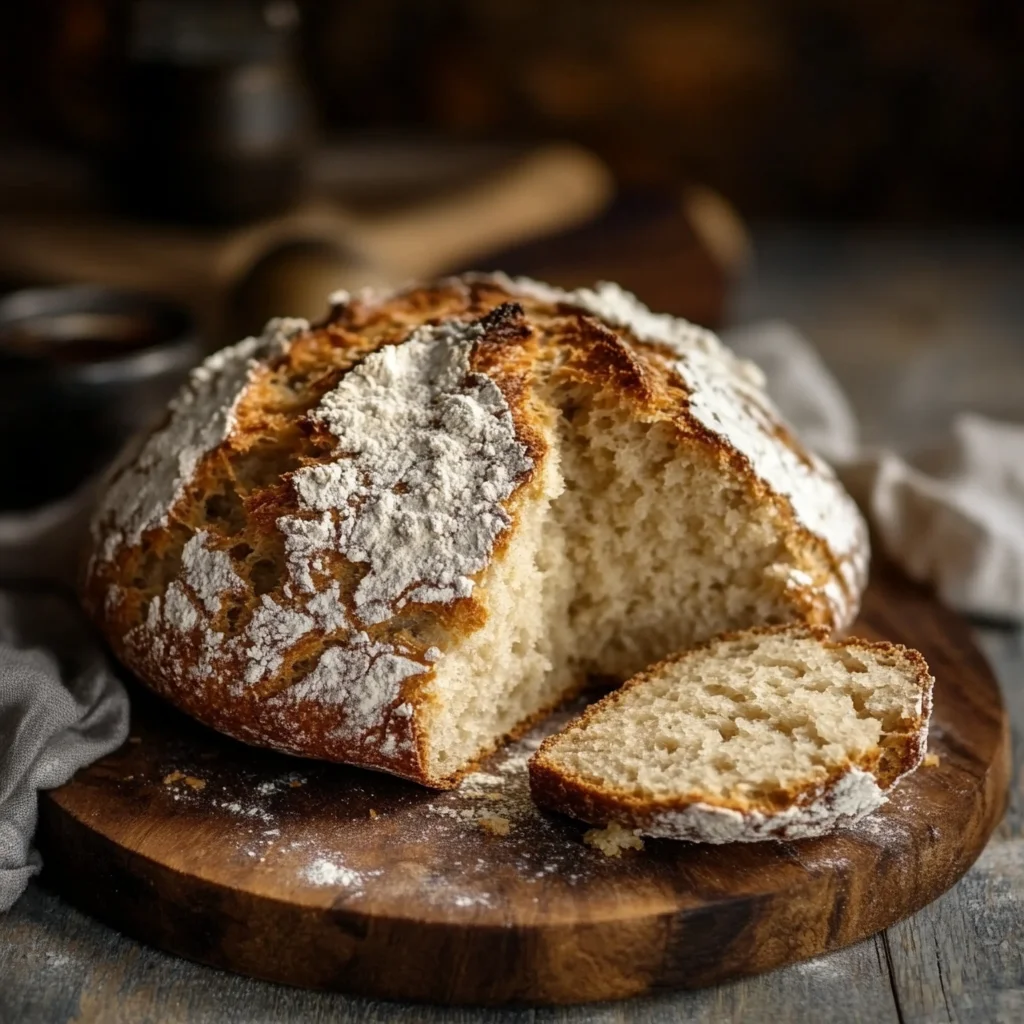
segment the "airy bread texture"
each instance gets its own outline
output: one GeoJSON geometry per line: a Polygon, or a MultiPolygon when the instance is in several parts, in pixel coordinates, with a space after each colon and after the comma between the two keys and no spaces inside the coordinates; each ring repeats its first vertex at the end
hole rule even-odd
{"type": "Polygon", "coordinates": [[[787,626],[728,634],[656,665],[587,709],[583,716],[546,741],[530,761],[531,789],[536,803],[595,824],[615,823],[646,835],[715,843],[812,837],[857,820],[879,806],[896,780],[919,765],[925,755],[933,679],[921,654],[901,646],[853,639],[830,643],[825,630],[787,626]]]}
{"type": "Polygon", "coordinates": [[[594,674],[623,679],[663,656],[720,632],[761,623],[803,622],[841,629],[853,619],[865,581],[868,552],[865,525],[830,469],[800,447],[764,397],[757,369],[734,358],[708,331],[652,313],[614,285],[569,293],[499,275],[470,275],[389,295],[338,296],[324,325],[275,320],[263,335],[218,353],[198,369],[140,452],[113,480],[94,520],[94,548],[84,588],[85,602],[120,657],[150,686],[201,721],[249,743],[390,771],[436,787],[450,787],[475,760],[557,704],[594,674]]]}

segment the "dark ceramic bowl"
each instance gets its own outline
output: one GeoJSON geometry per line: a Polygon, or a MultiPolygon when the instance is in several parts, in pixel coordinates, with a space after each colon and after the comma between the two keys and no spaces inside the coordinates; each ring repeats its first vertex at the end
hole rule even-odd
{"type": "Polygon", "coordinates": [[[190,368],[198,362],[203,352],[190,315],[184,309],[165,300],[131,292],[88,285],[20,290],[0,300],[0,510],[25,510],[65,496],[90,477],[103,469],[132,435],[154,423],[190,368]]]}

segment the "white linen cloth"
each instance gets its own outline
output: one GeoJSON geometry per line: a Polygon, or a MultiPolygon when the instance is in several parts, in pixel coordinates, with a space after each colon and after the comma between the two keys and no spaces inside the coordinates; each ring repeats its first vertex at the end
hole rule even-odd
{"type": "MultiPolygon", "coordinates": [[[[727,332],[724,339],[740,354],[757,362],[766,373],[768,391],[785,417],[810,447],[834,464],[868,518],[886,553],[914,579],[931,583],[944,602],[965,613],[1018,622],[1024,621],[1024,424],[998,422],[976,415],[961,415],[952,422],[948,436],[935,447],[904,457],[891,450],[865,449],[859,445],[857,422],[849,402],[812,345],[788,324],[768,322],[727,332]]],[[[1024,390],[1020,410],[1024,419],[1024,390]]]]}
{"type": "Polygon", "coordinates": [[[107,662],[100,645],[78,609],[70,584],[74,578],[79,544],[92,498],[92,488],[86,488],[71,498],[34,513],[0,516],[0,651],[0,914],[11,907],[42,863],[33,847],[39,791],[63,785],[80,769],[122,745],[128,734],[129,708],[126,692],[107,662]]]}

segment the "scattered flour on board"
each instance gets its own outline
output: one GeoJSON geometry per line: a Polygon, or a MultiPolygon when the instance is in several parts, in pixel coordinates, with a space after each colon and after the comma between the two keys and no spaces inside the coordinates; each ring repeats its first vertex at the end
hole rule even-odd
{"type": "MultiPolygon", "coordinates": [[[[364,879],[364,875],[339,863],[335,863],[323,857],[319,857],[310,864],[303,872],[305,879],[315,885],[336,886],[353,889],[361,888],[364,879]]],[[[370,874],[378,874],[381,872],[377,871],[370,874]]]]}
{"type": "MultiPolygon", "coordinates": [[[[287,772],[275,778],[254,782],[239,795],[235,786],[230,796],[223,792],[223,787],[213,784],[215,780],[199,780],[188,773],[194,770],[190,768],[185,771],[177,770],[164,773],[161,777],[170,797],[177,802],[196,807],[205,805],[218,809],[244,821],[266,825],[277,825],[277,820],[273,797],[306,784],[307,778],[295,772],[287,772]],[[189,781],[196,783],[202,781],[203,785],[189,785],[189,781]]],[[[280,829],[263,829],[262,836],[279,836],[280,829]]]]}
{"type": "MultiPolygon", "coordinates": [[[[310,782],[310,775],[335,771],[333,767],[318,768],[308,776],[289,771],[269,776],[253,773],[227,787],[219,783],[212,765],[203,766],[208,785],[200,792],[182,783],[161,786],[161,792],[192,807],[210,807],[232,816],[237,855],[255,865],[288,863],[306,885],[335,890],[339,898],[396,902],[407,898],[436,907],[462,910],[500,908],[504,901],[501,871],[512,869],[518,885],[534,890],[538,902],[543,899],[545,882],[556,877],[559,885],[581,885],[604,871],[607,858],[581,843],[582,826],[539,811],[530,798],[527,763],[547,732],[561,726],[573,712],[568,710],[551,718],[533,734],[512,743],[489,759],[481,769],[467,775],[456,790],[430,794],[410,785],[407,804],[389,808],[375,796],[372,775],[367,774],[365,785],[353,781],[344,791],[361,802],[353,817],[374,827],[383,819],[391,831],[387,849],[395,851],[394,862],[380,863],[378,845],[371,841],[373,867],[359,867],[360,850],[349,846],[342,821],[351,816],[343,803],[339,808],[339,830],[322,832],[294,832],[294,820],[288,817],[289,795],[310,782]],[[429,860],[403,852],[423,846],[432,851],[429,860]],[[502,844],[499,869],[493,856],[494,844],[502,844]],[[371,805],[381,809],[375,815],[367,813],[371,805]]],[[[177,774],[184,780],[194,765],[165,764],[160,779],[177,774]]]]}
{"type": "Polygon", "coordinates": [[[452,901],[455,906],[461,908],[465,908],[475,906],[492,906],[494,898],[491,893],[476,893],[474,894],[460,894],[455,896],[452,901]]]}
{"type": "Polygon", "coordinates": [[[272,824],[275,819],[266,809],[255,803],[244,804],[238,801],[214,801],[214,805],[236,816],[258,820],[263,823],[272,824]]]}

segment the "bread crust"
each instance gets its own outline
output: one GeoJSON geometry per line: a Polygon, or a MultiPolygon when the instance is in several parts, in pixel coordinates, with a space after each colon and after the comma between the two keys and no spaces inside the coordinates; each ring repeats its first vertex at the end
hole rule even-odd
{"type": "Polygon", "coordinates": [[[928,727],[931,713],[933,677],[921,653],[898,644],[853,638],[830,641],[827,628],[798,625],[782,625],[725,633],[649,667],[588,708],[579,717],[543,742],[529,762],[531,797],[540,806],[598,826],[614,822],[647,835],[707,842],[754,841],[768,838],[785,839],[819,835],[856,818],[884,802],[885,794],[900,778],[918,768],[926,755],[928,727]],[[816,639],[830,649],[842,649],[892,657],[912,677],[921,694],[921,714],[883,736],[883,743],[861,757],[833,767],[825,780],[781,789],[756,799],[725,799],[716,794],[692,793],[666,799],[646,798],[621,789],[603,786],[559,767],[552,755],[561,737],[618,704],[631,689],[644,685],[671,665],[679,664],[720,643],[774,635],[816,639]],[[851,790],[860,791],[851,800],[851,790]]]}
{"type": "MultiPolygon", "coordinates": [[[[855,613],[866,575],[867,533],[839,483],[787,432],[756,388],[736,383],[735,401],[752,410],[780,447],[806,467],[807,478],[852,519],[853,537],[842,551],[799,519],[793,501],[756,473],[751,457],[718,435],[694,412],[695,393],[685,381],[679,351],[594,315],[576,293],[547,294],[499,275],[468,275],[385,295],[339,296],[325,322],[312,326],[289,322],[283,341],[279,324],[236,356],[221,354],[216,368],[201,369],[136,461],[120,469],[94,519],[92,554],[82,587],[84,604],[117,654],[147,685],[195,718],[243,741],[297,754],[380,769],[440,788],[455,785],[461,772],[438,778],[428,771],[426,723],[436,659],[486,622],[487,604],[478,587],[489,566],[501,563],[525,505],[538,499],[538,470],[549,455],[549,410],[538,400],[537,379],[554,372],[610,395],[639,421],[666,425],[682,447],[700,446],[759,504],[774,509],[780,546],[801,569],[784,587],[793,619],[834,629],[847,625],[855,613]],[[338,511],[317,519],[300,501],[297,482],[312,471],[326,474],[340,463],[334,436],[317,414],[325,398],[381,352],[402,349],[416,330],[445,330],[473,325],[466,376],[487,400],[496,387],[511,425],[501,439],[512,476],[491,507],[501,522],[479,567],[464,574],[463,590],[434,600],[401,597],[378,622],[360,616],[358,597],[367,575],[365,563],[326,549],[304,569],[313,588],[304,592],[290,575],[295,550],[309,538],[284,535],[281,523],[309,532],[338,529],[338,511]],[[345,686],[325,696],[309,682],[325,657],[345,686]],[[140,491],[164,494],[164,503],[135,501],[140,491]],[[225,362],[235,369],[237,388],[225,386],[225,362]],[[203,403],[212,394],[223,402],[213,414],[203,403]],[[175,450],[176,431],[189,441],[175,450]],[[205,415],[217,430],[197,424],[205,415]]],[[[408,593],[431,591],[430,580],[408,593]]]]}

